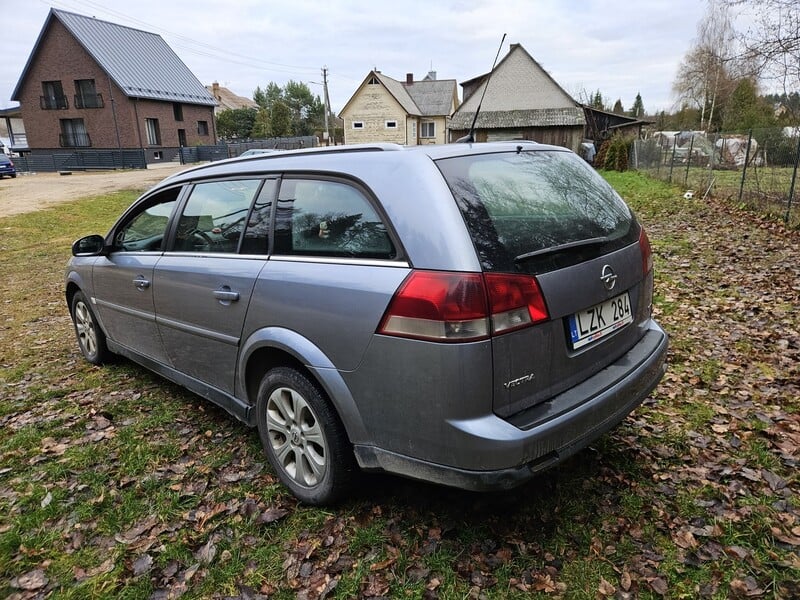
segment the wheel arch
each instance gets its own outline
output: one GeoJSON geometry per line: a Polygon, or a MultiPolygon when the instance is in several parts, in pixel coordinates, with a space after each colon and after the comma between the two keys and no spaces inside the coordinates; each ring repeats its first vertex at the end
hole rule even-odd
{"type": "MultiPolygon", "coordinates": [[[[325,354],[312,342],[295,331],[277,327],[271,327],[256,331],[245,342],[240,353],[237,387],[239,396],[243,396],[250,405],[254,406],[261,380],[268,371],[277,367],[292,367],[305,374],[322,389],[342,423],[351,443],[364,443],[368,438],[360,413],[349,389],[339,371],[325,354]]],[[[250,417],[254,426],[255,410],[250,410],[250,417]]]]}

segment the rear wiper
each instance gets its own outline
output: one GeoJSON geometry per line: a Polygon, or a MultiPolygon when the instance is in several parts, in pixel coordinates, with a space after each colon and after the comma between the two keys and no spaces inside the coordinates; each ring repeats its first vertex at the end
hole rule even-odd
{"type": "Polygon", "coordinates": [[[513,259],[517,263],[533,258],[546,255],[555,254],[579,247],[602,244],[611,240],[607,237],[596,237],[587,239],[570,242],[530,252],[519,255],[513,259]]]}

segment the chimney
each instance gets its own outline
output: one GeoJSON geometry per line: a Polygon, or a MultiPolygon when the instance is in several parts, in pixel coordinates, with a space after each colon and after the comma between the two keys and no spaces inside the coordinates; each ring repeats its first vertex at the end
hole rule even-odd
{"type": "Polygon", "coordinates": [[[215,81],[215,82],[212,83],[212,94],[215,99],[219,99],[220,98],[219,93],[219,83],[215,81]]]}
{"type": "Polygon", "coordinates": [[[414,81],[413,80],[413,73],[407,73],[406,76],[406,85],[408,86],[413,85],[414,81]]]}

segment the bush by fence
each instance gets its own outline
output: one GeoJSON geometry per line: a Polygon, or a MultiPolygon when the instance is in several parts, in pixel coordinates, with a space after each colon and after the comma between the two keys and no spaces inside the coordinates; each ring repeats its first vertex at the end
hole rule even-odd
{"type": "Polygon", "coordinates": [[[800,159],[800,136],[795,128],[753,129],[745,134],[729,133],[707,134],[703,132],[657,132],[646,139],[634,140],[629,161],[630,167],[647,173],[651,176],[679,184],[701,197],[709,193],[734,198],[739,202],[765,213],[778,216],[794,227],[800,226],[800,216],[794,196],[800,192],[797,178],[800,159]]]}

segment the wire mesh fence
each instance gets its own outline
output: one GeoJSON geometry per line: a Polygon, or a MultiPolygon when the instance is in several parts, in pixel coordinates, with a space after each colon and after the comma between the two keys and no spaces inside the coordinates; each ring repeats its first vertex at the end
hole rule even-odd
{"type": "Polygon", "coordinates": [[[634,140],[629,161],[631,167],[653,176],[682,186],[696,196],[703,197],[709,194],[731,198],[741,204],[770,215],[778,216],[794,228],[800,226],[800,216],[795,195],[800,194],[800,182],[798,178],[798,164],[800,160],[800,128],[753,129],[745,134],[729,133],[707,134],[703,132],[658,132],[642,140],[634,140]]]}

